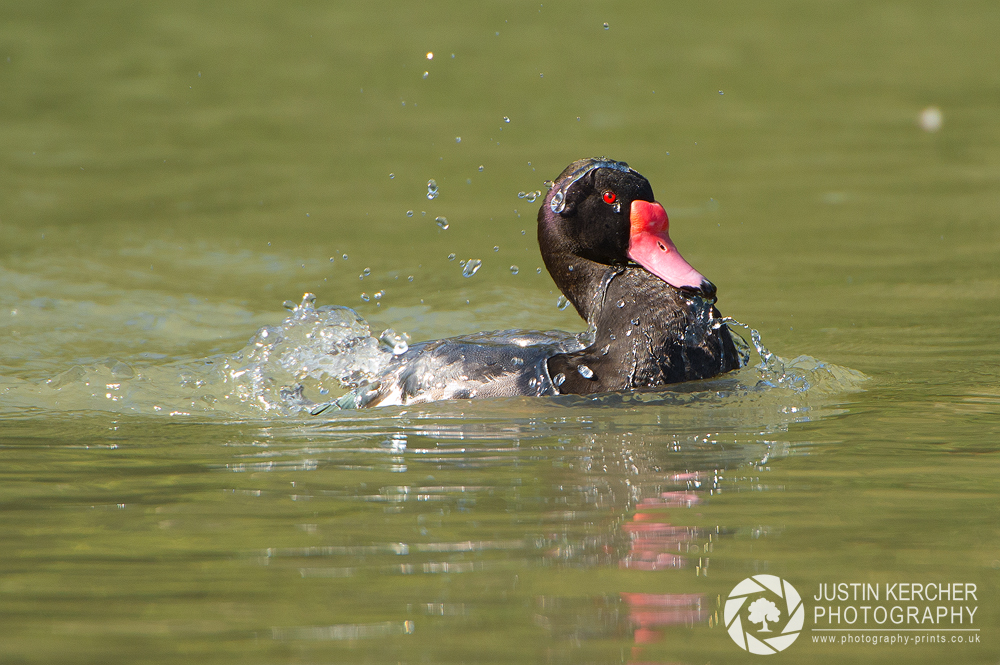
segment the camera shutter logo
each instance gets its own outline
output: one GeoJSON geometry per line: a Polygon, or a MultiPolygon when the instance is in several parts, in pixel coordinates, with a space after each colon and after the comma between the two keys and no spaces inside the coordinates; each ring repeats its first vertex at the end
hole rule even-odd
{"type": "Polygon", "coordinates": [[[805,615],[800,596],[791,584],[777,576],[762,574],[745,579],[735,586],[727,598],[724,610],[724,624],[735,643],[751,653],[763,655],[776,653],[784,650],[796,640],[802,630],[805,615]],[[759,629],[747,624],[760,624],[759,629]]]}

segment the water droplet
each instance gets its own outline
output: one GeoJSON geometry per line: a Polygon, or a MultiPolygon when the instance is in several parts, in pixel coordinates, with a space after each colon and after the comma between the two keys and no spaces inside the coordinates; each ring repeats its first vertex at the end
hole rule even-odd
{"type": "Polygon", "coordinates": [[[929,106],[921,111],[919,118],[919,125],[924,131],[932,133],[940,130],[943,124],[943,115],[941,109],[935,106],[929,106]]]}
{"type": "Polygon", "coordinates": [[[519,270],[518,266],[514,265],[510,265],[510,270],[511,274],[516,275],[518,274],[519,270]]]}
{"type": "Polygon", "coordinates": [[[411,275],[407,278],[409,282],[413,282],[414,278],[415,277],[411,275]]]}
{"type": "Polygon", "coordinates": [[[630,337],[632,334],[632,329],[627,329],[625,335],[626,333],[626,337],[630,337]]]}
{"type": "Polygon", "coordinates": [[[591,379],[595,376],[593,370],[586,365],[580,364],[577,368],[578,373],[582,376],[587,379],[591,379]]]}
{"type": "Polygon", "coordinates": [[[567,267],[569,272],[573,272],[574,271],[574,267],[575,266],[571,265],[567,267]]]}
{"type": "Polygon", "coordinates": [[[367,267],[363,269],[363,273],[365,276],[369,276],[371,273],[371,271],[369,267],[367,267]]]}
{"type": "Polygon", "coordinates": [[[620,213],[621,211],[621,201],[617,201],[613,206],[613,209],[615,213],[620,213]]]}
{"type": "Polygon", "coordinates": [[[559,310],[565,310],[569,303],[568,299],[564,295],[560,295],[558,299],[556,305],[559,310]]]}
{"type": "Polygon", "coordinates": [[[524,365],[524,361],[522,358],[518,357],[514,356],[516,357],[512,357],[511,361],[514,366],[522,366],[524,365]]]}
{"type": "Polygon", "coordinates": [[[603,27],[605,30],[609,30],[610,26],[609,27],[609,23],[605,22],[603,23],[603,27]]]}
{"type": "Polygon", "coordinates": [[[432,60],[434,56],[433,52],[428,52],[426,55],[426,59],[428,60],[432,60]]]}
{"type": "Polygon", "coordinates": [[[342,255],[342,259],[345,260],[349,259],[348,258],[348,256],[346,253],[342,255]]]}
{"type": "Polygon", "coordinates": [[[430,179],[427,184],[427,197],[430,201],[438,197],[439,192],[437,184],[434,179],[430,179]]]}
{"type": "Polygon", "coordinates": [[[468,260],[460,260],[458,264],[462,267],[464,267],[468,260]]]}
{"type": "Polygon", "coordinates": [[[364,273],[359,275],[359,280],[363,280],[365,277],[364,273]]]}
{"type": "Polygon", "coordinates": [[[423,79],[427,79],[429,76],[429,72],[427,71],[425,71],[422,76],[423,79]]]}
{"type": "Polygon", "coordinates": [[[521,235],[523,236],[527,233],[526,232],[523,228],[521,231],[521,235]]]}
{"type": "Polygon", "coordinates": [[[551,197],[550,206],[551,210],[555,213],[561,213],[565,207],[565,195],[563,190],[559,190],[551,197]]]}
{"type": "Polygon", "coordinates": [[[520,191],[517,195],[517,197],[521,199],[525,198],[526,194],[524,191],[520,191]]]}
{"type": "Polygon", "coordinates": [[[555,386],[559,387],[565,382],[566,378],[563,373],[559,373],[554,376],[552,380],[555,386]]]}
{"type": "Polygon", "coordinates": [[[625,301],[623,300],[619,300],[618,302],[617,300],[616,306],[619,308],[623,308],[625,305],[625,301]]]}
{"type": "Polygon", "coordinates": [[[610,349],[610,344],[604,346],[601,350],[601,354],[603,355],[607,355],[610,349]]]}
{"type": "Polygon", "coordinates": [[[482,165],[481,164],[478,168],[478,171],[482,172],[484,170],[484,166],[482,165]]]}
{"type": "Polygon", "coordinates": [[[632,325],[634,325],[638,326],[640,324],[640,320],[639,318],[635,318],[631,320],[632,325]]]}
{"type": "Polygon", "coordinates": [[[405,333],[400,334],[390,328],[383,331],[379,337],[380,346],[395,355],[400,355],[406,352],[408,349],[409,334],[405,333]]]}
{"type": "Polygon", "coordinates": [[[406,216],[408,217],[412,217],[414,213],[414,211],[412,210],[407,210],[406,212],[406,216]]]}
{"type": "Polygon", "coordinates": [[[447,258],[448,258],[449,261],[454,261],[456,257],[456,254],[454,253],[450,253],[447,258]]]}
{"type": "Polygon", "coordinates": [[[389,175],[390,179],[394,179],[394,173],[390,173],[389,175]]]}
{"type": "Polygon", "coordinates": [[[447,230],[450,226],[446,218],[442,216],[438,216],[435,220],[438,226],[443,230],[447,230]]]}
{"type": "Polygon", "coordinates": [[[366,302],[370,301],[370,298],[367,293],[362,292],[360,297],[362,301],[366,302]]]}
{"type": "Polygon", "coordinates": [[[462,273],[464,277],[470,277],[474,275],[480,269],[482,262],[478,259],[469,259],[466,263],[463,269],[462,273]]]}
{"type": "Polygon", "coordinates": [[[380,290],[373,295],[374,299],[379,300],[383,297],[385,291],[381,290],[380,290]]]}
{"type": "Polygon", "coordinates": [[[493,250],[494,252],[498,252],[500,248],[498,247],[500,246],[494,246],[493,250]]]}
{"type": "Polygon", "coordinates": [[[540,267],[536,267],[536,274],[541,274],[542,270],[540,267]]]}
{"type": "Polygon", "coordinates": [[[456,137],[455,140],[456,143],[461,143],[461,137],[459,136],[460,137],[456,137]]]}
{"type": "Polygon", "coordinates": [[[723,95],[725,93],[721,90],[719,90],[719,95],[723,95]]]}
{"type": "Polygon", "coordinates": [[[334,257],[330,257],[329,260],[330,262],[334,262],[334,257]]]}
{"type": "Polygon", "coordinates": [[[510,118],[506,116],[503,117],[503,122],[506,123],[510,123],[510,118]]]}
{"type": "Polygon", "coordinates": [[[535,191],[533,192],[528,192],[525,196],[524,198],[529,202],[534,202],[537,198],[540,193],[540,192],[535,191]]]}

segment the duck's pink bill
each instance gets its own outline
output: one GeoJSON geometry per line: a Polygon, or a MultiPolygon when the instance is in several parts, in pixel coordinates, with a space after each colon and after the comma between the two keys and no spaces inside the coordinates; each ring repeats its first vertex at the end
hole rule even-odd
{"type": "Polygon", "coordinates": [[[631,203],[630,218],[631,229],[628,254],[630,258],[675,288],[700,289],[707,280],[680,255],[668,234],[668,216],[660,203],[636,200],[631,203]]]}

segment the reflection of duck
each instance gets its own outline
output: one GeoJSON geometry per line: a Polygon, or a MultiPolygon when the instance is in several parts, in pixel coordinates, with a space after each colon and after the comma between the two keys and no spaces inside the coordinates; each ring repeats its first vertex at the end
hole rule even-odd
{"type": "Polygon", "coordinates": [[[597,157],[574,162],[555,180],[538,214],[538,238],[543,260],[557,286],[592,328],[592,335],[511,331],[458,337],[417,344],[392,360],[380,378],[339,402],[343,406],[398,405],[447,399],[529,395],[582,394],[629,390],[712,377],[739,367],[740,360],[731,336],[714,307],[716,288],[681,257],[669,237],[667,214],[655,200],[648,180],[624,163],[597,157]]]}

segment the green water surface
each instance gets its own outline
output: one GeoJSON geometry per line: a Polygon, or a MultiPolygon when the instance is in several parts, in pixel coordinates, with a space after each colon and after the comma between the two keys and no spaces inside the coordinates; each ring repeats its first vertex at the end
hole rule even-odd
{"type": "Polygon", "coordinates": [[[0,6],[0,663],[739,663],[756,661],[727,635],[724,607],[734,585],[753,574],[777,575],[798,588],[807,606],[803,631],[773,662],[996,663],[1000,657],[1000,54],[1000,9],[994,2],[369,2],[74,3],[39,0],[0,6]],[[597,155],[625,160],[650,179],[684,257],[719,287],[719,309],[760,331],[765,345],[786,360],[802,355],[865,374],[864,382],[700,400],[631,395],[595,401],[518,398],[296,418],[264,414],[253,406],[176,408],[193,389],[182,369],[239,350],[259,327],[279,323],[306,291],[418,340],[504,328],[583,329],[572,308],[560,310],[534,241],[537,190],[575,159],[597,155]],[[977,598],[945,605],[977,607],[972,622],[878,624],[848,635],[944,635],[943,644],[821,644],[815,607],[861,603],[813,601],[822,584],[975,584],[977,598]],[[462,277],[465,259],[483,261],[474,277],[462,277]]]}

